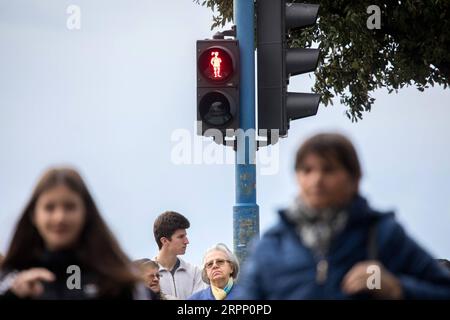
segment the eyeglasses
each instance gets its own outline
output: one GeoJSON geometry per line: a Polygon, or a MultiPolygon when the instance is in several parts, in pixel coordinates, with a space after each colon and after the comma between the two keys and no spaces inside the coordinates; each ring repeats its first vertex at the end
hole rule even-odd
{"type": "Polygon", "coordinates": [[[161,277],[162,276],[158,273],[154,274],[148,274],[148,277],[151,278],[155,278],[160,279],[161,277]]]}
{"type": "Polygon", "coordinates": [[[231,262],[229,260],[219,259],[215,259],[217,260],[213,260],[206,263],[205,266],[206,269],[211,269],[213,267],[214,263],[218,266],[220,267],[224,265],[226,261],[227,262],[231,262]]]}

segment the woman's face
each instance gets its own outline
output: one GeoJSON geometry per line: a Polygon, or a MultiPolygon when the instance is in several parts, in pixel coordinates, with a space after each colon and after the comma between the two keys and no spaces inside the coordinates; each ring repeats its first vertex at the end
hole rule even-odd
{"type": "Polygon", "coordinates": [[[85,220],[85,206],[80,196],[76,193],[64,185],[60,185],[43,192],[39,197],[36,204],[33,219],[34,224],[49,250],[57,250],[70,248],[77,242],[83,228],[85,220]]]}
{"type": "Polygon", "coordinates": [[[233,272],[233,268],[231,264],[228,259],[227,255],[221,251],[215,250],[207,254],[205,258],[205,264],[204,266],[206,270],[207,276],[211,283],[219,287],[224,287],[227,283],[230,277],[233,272]]]}
{"type": "Polygon", "coordinates": [[[145,281],[147,285],[153,292],[158,293],[160,292],[160,277],[159,270],[156,268],[149,268],[145,271],[144,275],[145,281]]]}
{"type": "Polygon", "coordinates": [[[332,208],[346,205],[357,191],[358,185],[343,166],[336,159],[326,159],[315,154],[310,154],[305,157],[303,167],[296,173],[298,183],[300,187],[300,195],[307,206],[317,209],[332,208]]]}

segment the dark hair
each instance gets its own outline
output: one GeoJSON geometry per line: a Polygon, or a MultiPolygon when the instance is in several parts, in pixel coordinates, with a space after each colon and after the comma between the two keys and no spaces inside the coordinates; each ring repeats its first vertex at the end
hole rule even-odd
{"type": "Polygon", "coordinates": [[[448,270],[450,271],[450,261],[446,259],[437,259],[437,262],[443,266],[448,270]]]}
{"type": "Polygon", "coordinates": [[[137,266],[145,263],[149,261],[153,261],[151,259],[145,258],[141,258],[143,259],[138,259],[133,261],[133,264],[137,266]]]}
{"type": "Polygon", "coordinates": [[[161,237],[165,237],[170,239],[175,232],[180,229],[188,229],[190,226],[189,220],[179,213],[172,211],[167,211],[158,216],[154,223],[153,229],[155,240],[160,250],[162,247],[161,237]]]}
{"type": "Polygon", "coordinates": [[[9,270],[23,270],[29,268],[43,253],[45,249],[45,242],[32,222],[36,204],[40,196],[45,192],[57,186],[64,185],[79,195],[84,202],[86,214],[84,225],[74,249],[76,255],[82,265],[95,274],[98,279],[99,294],[104,295],[114,295],[125,289],[132,289],[138,278],[131,272],[131,263],[121,249],[119,245],[103,220],[86,186],[78,172],[69,168],[52,168],[46,172],[39,181],[19,220],[8,251],[3,262],[2,269],[9,270]]]}
{"type": "Polygon", "coordinates": [[[142,258],[144,259],[140,259],[133,261],[133,264],[142,271],[148,269],[148,268],[157,269],[159,270],[159,266],[158,263],[152,260],[147,258],[142,258]]]}
{"type": "Polygon", "coordinates": [[[295,170],[300,171],[303,167],[306,156],[313,154],[328,160],[334,159],[343,166],[354,180],[355,181],[359,181],[362,175],[360,164],[357,154],[353,145],[346,137],[340,134],[332,133],[321,133],[323,134],[318,134],[311,137],[304,142],[297,152],[295,163],[295,170]]]}

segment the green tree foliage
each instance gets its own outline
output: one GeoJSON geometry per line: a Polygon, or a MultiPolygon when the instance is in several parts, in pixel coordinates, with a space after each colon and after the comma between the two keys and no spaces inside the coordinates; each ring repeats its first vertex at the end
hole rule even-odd
{"type": "MultiPolygon", "coordinates": [[[[361,119],[364,111],[370,111],[375,99],[370,96],[375,89],[385,87],[390,93],[406,86],[414,86],[421,91],[435,84],[442,85],[445,90],[449,84],[450,74],[450,0],[310,0],[306,3],[320,3],[319,18],[315,26],[302,30],[291,30],[288,41],[292,47],[310,46],[319,43],[321,51],[319,66],[315,73],[316,81],[313,91],[322,94],[322,104],[333,104],[333,98],[339,97],[341,103],[348,107],[347,116],[354,121],[361,119]],[[371,5],[377,5],[381,10],[381,29],[370,30],[366,25],[373,12],[367,13],[367,8],[371,5]]],[[[233,9],[231,0],[193,0],[201,5],[206,6],[218,13],[213,19],[212,29],[223,26],[232,19],[233,9]]]]}

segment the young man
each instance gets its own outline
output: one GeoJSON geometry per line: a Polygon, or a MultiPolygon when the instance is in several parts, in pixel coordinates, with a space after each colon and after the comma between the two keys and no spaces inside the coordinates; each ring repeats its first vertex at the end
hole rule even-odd
{"type": "Polygon", "coordinates": [[[158,255],[154,260],[160,265],[159,273],[161,276],[160,281],[161,291],[168,295],[174,296],[179,299],[186,299],[194,293],[205,288],[206,284],[202,281],[200,269],[177,257],[184,254],[189,243],[186,231],[190,226],[189,221],[182,215],[176,212],[168,211],[161,214],[154,222],[154,236],[159,249],[158,255]]]}

